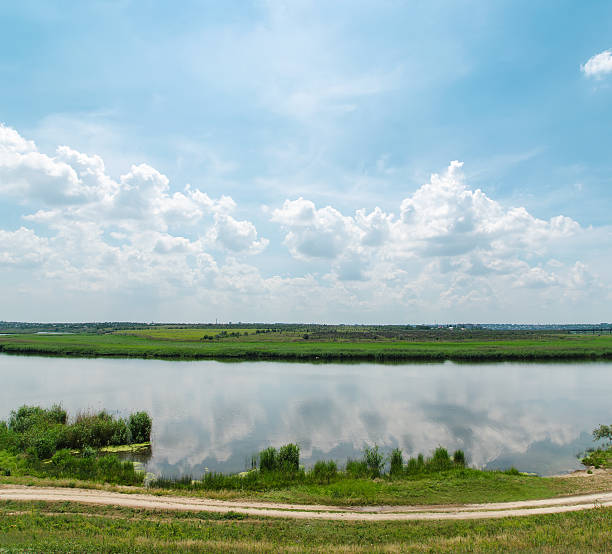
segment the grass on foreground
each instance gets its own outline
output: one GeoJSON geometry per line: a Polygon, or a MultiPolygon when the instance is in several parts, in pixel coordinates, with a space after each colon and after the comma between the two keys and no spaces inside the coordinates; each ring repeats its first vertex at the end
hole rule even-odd
{"type": "Polygon", "coordinates": [[[522,475],[513,475],[496,471],[489,472],[467,469],[407,479],[390,480],[382,479],[373,480],[363,479],[346,480],[328,485],[301,485],[263,491],[243,490],[160,489],[137,486],[120,486],[89,480],[83,481],[76,478],[59,478],[24,476],[0,476],[0,484],[15,484],[28,486],[82,488],[95,489],[138,494],[153,494],[159,496],[188,496],[224,500],[240,500],[263,501],[302,504],[319,504],[343,506],[374,505],[423,505],[498,502],[537,499],[580,494],[586,494],[612,490],[612,473],[594,475],[586,477],[560,478],[544,478],[522,475]]]}
{"type": "Polygon", "coordinates": [[[135,335],[115,334],[33,335],[0,336],[0,352],[19,354],[40,354],[81,357],[94,356],[182,359],[276,359],[302,361],[439,361],[448,359],[457,361],[550,360],[612,359],[612,336],[551,335],[535,339],[446,341],[442,340],[422,341],[389,340],[379,341],[320,341],[297,339],[289,339],[281,333],[277,335],[270,333],[264,340],[262,335],[251,334],[236,338],[194,341],[182,340],[159,340],[135,335]]]}
{"type": "MultiPolygon", "coordinates": [[[[237,499],[302,504],[318,504],[344,506],[375,505],[427,505],[477,503],[529,500],[612,490],[612,475],[578,478],[547,478],[496,471],[483,471],[465,468],[425,475],[392,479],[359,479],[343,478],[329,484],[296,484],[283,487],[258,490],[233,490],[229,489],[205,490],[198,488],[164,489],[164,494],[198,496],[228,500],[237,499]]],[[[158,494],[163,490],[151,488],[149,492],[158,494]]]]}
{"type": "Polygon", "coordinates": [[[71,503],[53,503],[0,501],[0,552],[178,552],[276,552],[281,551],[316,552],[501,552],[521,550],[547,552],[602,552],[610,550],[610,529],[612,525],[612,508],[597,508],[581,512],[485,520],[426,522],[356,522],[273,519],[229,513],[225,514],[156,511],[102,506],[90,506],[71,503]]]}

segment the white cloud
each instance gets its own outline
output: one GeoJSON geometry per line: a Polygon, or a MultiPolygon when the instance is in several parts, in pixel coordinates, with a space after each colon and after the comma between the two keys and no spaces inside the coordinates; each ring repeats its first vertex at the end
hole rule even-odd
{"type": "Polygon", "coordinates": [[[274,210],[271,217],[272,221],[279,223],[290,230],[286,236],[284,242],[294,257],[307,260],[317,258],[334,259],[349,248],[357,229],[353,218],[343,216],[340,212],[330,206],[319,209],[316,208],[313,202],[300,198],[293,201],[289,200],[285,201],[282,208],[274,210]]]}
{"type": "Polygon", "coordinates": [[[38,237],[32,230],[22,227],[13,232],[7,231],[0,229],[0,266],[14,266],[25,267],[36,266],[42,263],[50,254],[50,250],[47,239],[38,237]]]}
{"type": "MultiPolygon", "coordinates": [[[[599,276],[609,271],[609,264],[592,245],[609,244],[609,228],[588,229],[561,214],[544,221],[521,207],[508,208],[465,182],[460,162],[454,162],[399,203],[395,214],[376,207],[345,214],[331,205],[320,207],[307,198],[288,199],[269,211],[268,233],[278,229],[277,245],[283,242],[289,253],[273,244],[265,258],[259,256],[271,242],[260,236],[254,222],[239,216],[240,206],[229,196],[214,198],[191,185],[175,191],[167,177],[147,164],[134,165],[117,179],[109,175],[101,156],[84,154],[63,145],[50,157],[9,127],[0,126],[0,197],[22,213],[23,227],[0,229],[0,260],[3,282],[18,283],[21,291],[59,309],[71,304],[65,300],[75,294],[102,295],[103,303],[120,307],[106,317],[132,319],[153,309],[164,310],[162,320],[204,320],[219,316],[227,320],[394,321],[537,319],[544,313],[552,320],[587,309],[598,314],[612,299],[612,295],[599,276]]],[[[2,305],[21,309],[17,299],[5,294],[2,305]]],[[[75,315],[86,309],[74,304],[75,315]]]]}
{"type": "Polygon", "coordinates": [[[209,232],[209,237],[212,242],[234,252],[248,251],[253,254],[259,253],[265,249],[269,241],[264,238],[258,240],[256,227],[250,222],[245,220],[239,222],[230,215],[216,213],[214,220],[214,225],[209,232]]]}
{"type": "Polygon", "coordinates": [[[512,302],[539,295],[537,300],[549,305],[555,298],[570,302],[586,291],[603,290],[601,282],[578,258],[562,263],[557,258],[567,258],[568,240],[587,242],[591,232],[566,216],[555,216],[548,220],[536,218],[523,207],[506,208],[479,189],[471,189],[464,181],[461,162],[451,162],[446,172],[432,175],[431,180],[401,202],[398,217],[377,208],[368,213],[362,209],[350,217],[331,207],[317,208],[314,203],[303,198],[285,201],[282,207],[272,211],[271,220],[281,224],[286,231],[284,242],[292,256],[301,260],[327,260],[329,272],[324,278],[341,296],[365,312],[381,310],[381,306],[390,311],[409,308],[422,314],[439,310],[486,308],[498,313],[511,308],[512,302]],[[550,267],[545,266],[548,260],[555,261],[550,267]],[[583,268],[590,278],[582,278],[583,268]]]}
{"type": "Polygon", "coordinates": [[[100,156],[83,154],[66,146],[59,147],[54,158],[39,152],[35,144],[22,138],[14,129],[0,125],[0,195],[40,209],[22,216],[25,221],[42,227],[38,234],[25,227],[12,231],[0,230],[0,265],[36,268],[34,275],[41,279],[59,279],[66,290],[119,290],[140,284],[166,290],[206,285],[218,271],[217,263],[208,251],[257,254],[267,246],[268,240],[258,237],[256,227],[249,221],[236,219],[229,214],[238,207],[228,195],[215,200],[201,190],[186,186],[183,192],[172,192],[168,178],[147,164],[134,165],[116,181],[106,173],[104,163],[100,156]]]}
{"type": "Polygon", "coordinates": [[[612,73],[612,50],[605,50],[591,57],[585,64],[581,65],[581,69],[586,75],[591,77],[600,78],[608,74],[612,73]]]}

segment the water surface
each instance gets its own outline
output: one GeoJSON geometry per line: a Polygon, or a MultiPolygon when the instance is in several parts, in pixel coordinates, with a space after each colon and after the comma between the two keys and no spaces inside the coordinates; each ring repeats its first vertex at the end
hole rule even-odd
{"type": "Polygon", "coordinates": [[[153,417],[152,456],[147,463],[148,470],[159,473],[200,475],[204,470],[242,471],[249,465],[251,455],[268,446],[296,442],[301,446],[301,458],[306,467],[318,459],[334,459],[343,464],[347,457],[358,457],[364,445],[377,443],[386,450],[399,446],[405,455],[428,454],[437,446],[464,450],[472,466],[493,468],[514,466],[521,470],[547,475],[579,468],[578,454],[592,445],[591,430],[611,418],[609,392],[612,388],[612,362],[585,363],[525,363],[467,364],[445,363],[389,365],[371,364],[320,364],[273,362],[250,362],[232,363],[209,361],[180,362],[131,359],[87,359],[0,355],[0,420],[22,404],[50,405],[59,401],[72,415],[81,410],[104,408],[123,416],[138,410],[147,410],[153,417]]]}

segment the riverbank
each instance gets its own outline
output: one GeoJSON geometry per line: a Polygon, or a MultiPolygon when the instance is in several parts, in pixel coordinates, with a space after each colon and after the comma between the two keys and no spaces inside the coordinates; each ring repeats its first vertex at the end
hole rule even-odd
{"type": "Polygon", "coordinates": [[[184,360],[214,359],[221,360],[272,360],[322,362],[346,361],[405,362],[431,362],[448,360],[460,362],[513,361],[547,361],[612,360],[612,336],[566,335],[545,335],[535,338],[512,338],[507,333],[503,340],[493,338],[488,340],[470,339],[440,340],[332,340],[318,341],[284,333],[271,333],[263,340],[251,333],[236,337],[224,337],[212,340],[184,340],[178,332],[175,339],[166,337],[162,339],[143,335],[110,333],[103,334],[43,335],[27,334],[0,336],[0,352],[11,354],[27,354],[72,357],[127,357],[184,360]]]}

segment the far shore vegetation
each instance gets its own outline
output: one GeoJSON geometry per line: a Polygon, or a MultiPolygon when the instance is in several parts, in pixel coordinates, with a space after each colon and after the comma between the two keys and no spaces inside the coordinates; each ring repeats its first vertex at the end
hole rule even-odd
{"type": "Polygon", "coordinates": [[[477,326],[431,326],[391,325],[381,326],[284,324],[176,325],[115,323],[97,324],[18,324],[0,323],[0,352],[12,354],[27,354],[81,357],[127,357],[194,360],[198,359],[239,360],[275,360],[319,362],[336,361],[358,362],[362,361],[383,362],[421,361],[430,362],[449,360],[460,362],[499,361],[612,360],[612,329],[607,326],[582,326],[553,329],[513,328],[509,329],[485,328],[477,326]]]}

